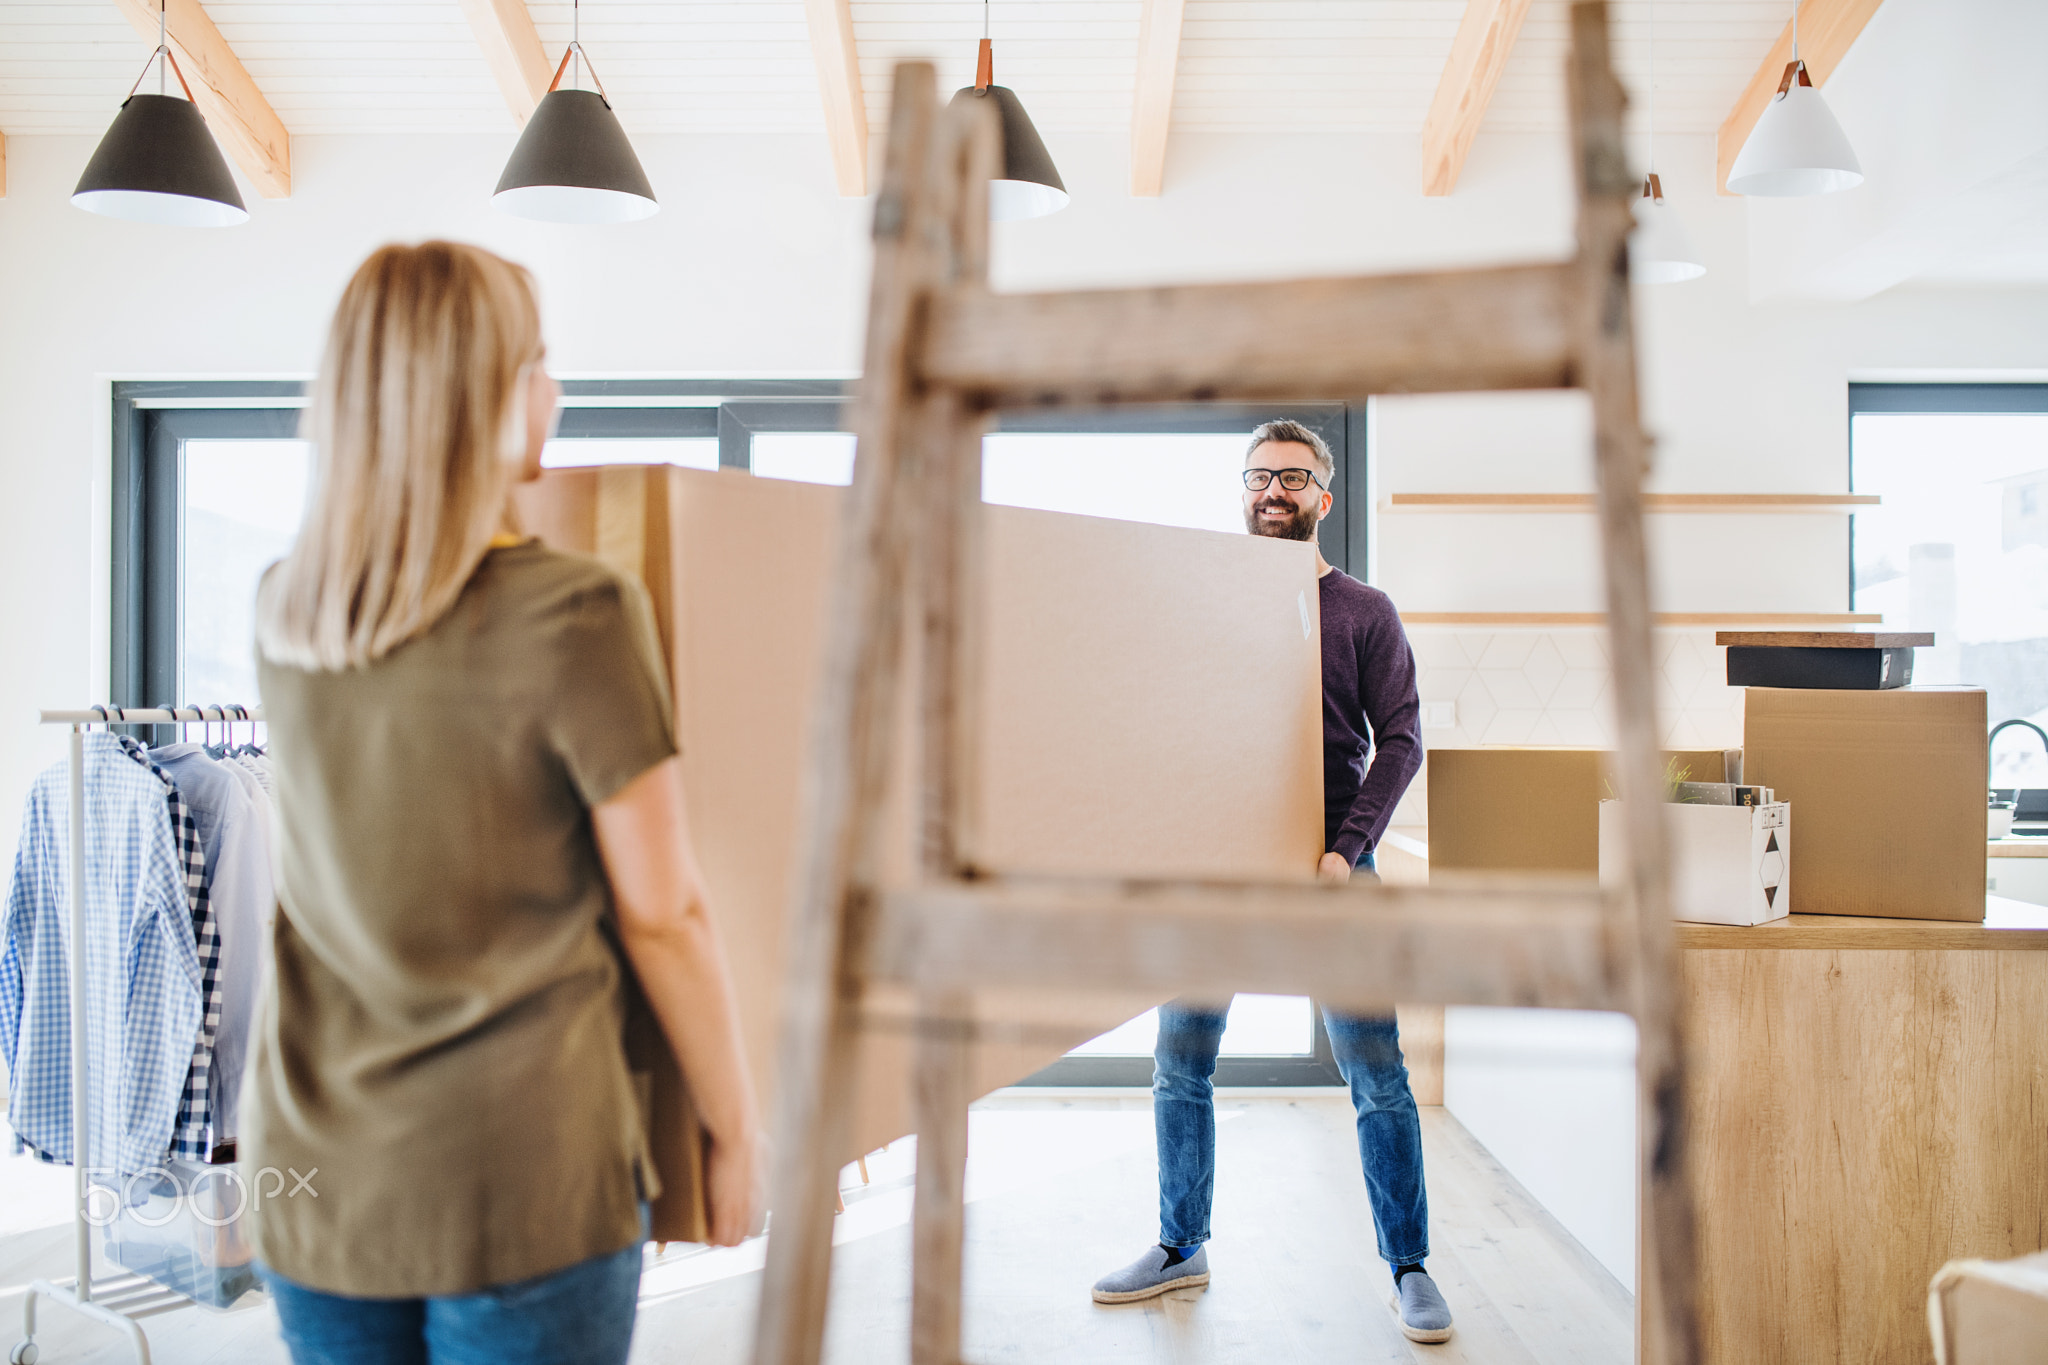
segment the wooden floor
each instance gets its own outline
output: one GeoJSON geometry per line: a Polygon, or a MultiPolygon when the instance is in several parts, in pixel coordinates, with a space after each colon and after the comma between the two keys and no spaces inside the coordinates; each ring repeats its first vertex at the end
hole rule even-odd
{"type": "MultiPolygon", "coordinates": [[[[1622,1365],[1631,1360],[1632,1299],[1441,1107],[1422,1110],[1432,1221],[1431,1269],[1457,1317],[1457,1334],[1443,1346],[1412,1345],[1400,1336],[1387,1305],[1389,1278],[1377,1255],[1345,1097],[1325,1092],[1219,1100],[1219,1162],[1210,1288],[1137,1305],[1098,1308],[1087,1297],[1093,1279],[1133,1258],[1156,1237],[1156,1185],[1148,1100],[1143,1095],[1006,1092],[975,1107],[968,1194],[967,1358],[971,1361],[1207,1365],[1229,1362],[1486,1362],[1490,1365],[1622,1365]]],[[[901,1143],[870,1161],[870,1186],[848,1171],[847,1213],[837,1221],[833,1306],[826,1360],[838,1365],[907,1359],[911,1143],[901,1143]]],[[[679,1247],[649,1261],[633,1358],[637,1365],[741,1365],[759,1285],[760,1242],[724,1252],[679,1247]]],[[[225,1314],[188,1310],[148,1322],[158,1365],[286,1361],[270,1308],[261,1306],[225,1314]]],[[[65,1272],[69,1230],[46,1228],[0,1236],[0,1349],[18,1337],[22,1282],[65,1272]]],[[[51,1310],[38,1334],[44,1365],[128,1360],[108,1333],[51,1310]]]]}

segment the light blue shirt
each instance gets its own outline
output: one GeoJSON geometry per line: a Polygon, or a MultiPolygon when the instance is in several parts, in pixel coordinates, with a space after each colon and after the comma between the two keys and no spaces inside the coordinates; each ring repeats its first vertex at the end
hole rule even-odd
{"type": "MultiPolygon", "coordinates": [[[[201,976],[183,854],[173,824],[173,785],[126,755],[117,738],[95,730],[84,737],[86,871],[84,896],[88,1091],[88,1153],[92,1167],[130,1173],[156,1166],[166,1153],[202,1023],[201,976]]],[[[20,1139],[50,1159],[73,1160],[68,959],[71,894],[68,765],[59,764],[38,777],[28,801],[0,938],[0,1044],[9,1061],[9,1122],[20,1139]]]]}

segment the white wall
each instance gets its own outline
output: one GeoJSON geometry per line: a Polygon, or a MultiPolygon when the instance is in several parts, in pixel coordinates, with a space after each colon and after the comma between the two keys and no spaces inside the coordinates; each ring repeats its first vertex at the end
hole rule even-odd
{"type": "MultiPolygon", "coordinates": [[[[866,270],[866,202],[836,199],[821,139],[645,138],[639,148],[665,209],[643,225],[581,231],[505,220],[485,205],[511,138],[297,138],[293,200],[255,202],[251,224],[225,232],[154,229],[89,217],[64,201],[92,146],[88,138],[10,138],[8,196],[0,205],[0,619],[0,827],[14,828],[21,791],[61,742],[30,723],[36,707],[81,704],[104,694],[108,382],[113,378],[305,375],[314,365],[325,314],[354,263],[379,242],[444,234],[480,242],[534,266],[541,282],[553,367],[567,375],[837,375],[857,370],[866,270]]],[[[1483,136],[1455,197],[1422,199],[1412,136],[1176,137],[1163,199],[1130,200],[1122,138],[1066,136],[1050,141],[1076,202],[1058,217],[997,228],[993,258],[1000,287],[1036,288],[1456,265],[1562,254],[1570,247],[1569,177],[1558,138],[1483,136]]],[[[1751,304],[1744,204],[1711,195],[1712,141],[1674,138],[1660,144],[1660,172],[1711,266],[1703,281],[1644,292],[1639,303],[1646,422],[1660,440],[1653,482],[1661,490],[1842,492],[1846,475],[1845,380],[1858,371],[2048,369],[2048,290],[1896,290],[1858,304],[1751,304]]],[[[1380,578],[1412,610],[1584,609],[1596,604],[1590,518],[1381,518],[1380,578]]],[[[1569,396],[1385,400],[1376,415],[1380,491],[1586,489],[1584,415],[1569,396]]],[[[1698,609],[1842,610],[1846,561],[1840,518],[1780,517],[1659,522],[1657,587],[1665,605],[1698,609]]],[[[1570,1136],[1576,1092],[1524,1064],[1510,1122],[1460,1078],[1463,1052],[1451,1048],[1451,1103],[1597,1249],[1619,1184],[1562,1193],[1541,1152],[1570,1136]]],[[[1457,651],[1476,669],[1490,642],[1458,636],[1457,651]]],[[[1695,641],[1689,678],[1718,665],[1695,641]]]]}

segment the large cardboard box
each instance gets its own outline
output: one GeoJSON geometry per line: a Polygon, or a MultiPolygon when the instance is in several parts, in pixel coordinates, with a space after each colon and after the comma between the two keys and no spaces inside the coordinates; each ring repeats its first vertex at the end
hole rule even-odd
{"type": "MultiPolygon", "coordinates": [[[[1000,507],[988,508],[979,855],[994,870],[1311,882],[1322,846],[1320,649],[1314,556],[1306,544],[1000,507]]],[[[765,1103],[771,1094],[786,954],[785,927],[799,851],[799,818],[844,490],[721,471],[614,467],[553,472],[519,498],[526,528],[558,547],[592,553],[648,582],[671,666],[690,814],[713,911],[733,965],[750,1059],[765,1103]]],[[[978,996],[976,1011],[1006,1028],[975,1047],[976,1094],[1015,1082],[1159,1001],[1035,990],[978,996]]],[[[847,1160],[909,1132],[909,1034],[867,1033],[847,1160]]],[[[906,697],[891,804],[890,875],[905,879],[912,865],[908,789],[915,753],[906,697]]],[[[878,998],[870,1010],[891,1013],[906,1002],[878,998]]]]}
{"type": "MultiPolygon", "coordinates": [[[[1600,861],[1600,801],[1616,795],[1609,772],[1610,754],[1594,748],[1500,746],[1471,749],[1432,749],[1427,756],[1430,867],[1436,871],[1551,871],[1597,875],[1600,861]]],[[[1743,781],[1741,750],[1667,751],[1669,771],[1687,781],[1743,781]]]]}
{"type": "MultiPolygon", "coordinates": [[[[1759,806],[1724,806],[1666,802],[1673,871],[1673,918],[1690,922],[1750,926],[1786,917],[1792,909],[1788,877],[1791,854],[1791,807],[1783,802],[1759,806]]],[[[1599,809],[1600,879],[1603,885],[1618,886],[1626,882],[1627,864],[1622,802],[1605,799],[1599,809]]]]}
{"type": "Polygon", "coordinates": [[[1918,687],[1883,691],[1750,688],[1745,695],[1745,781],[1772,788],[1797,813],[1801,848],[1792,868],[1792,894],[1801,913],[1981,921],[1985,911],[1986,693],[1973,687],[1918,687]]]}

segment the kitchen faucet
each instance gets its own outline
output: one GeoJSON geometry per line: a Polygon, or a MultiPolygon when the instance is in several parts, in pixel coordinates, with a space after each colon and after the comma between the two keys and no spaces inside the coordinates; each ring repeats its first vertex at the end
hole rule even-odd
{"type": "MultiPolygon", "coordinates": [[[[2016,822],[2048,821],[2048,789],[2015,788],[2010,790],[2015,804],[2014,818],[2016,822]]],[[[2048,751],[2048,732],[2030,720],[2016,718],[2003,721],[1991,729],[1987,738],[1987,769],[1989,764],[1991,752],[2000,733],[2010,727],[2020,726],[2033,731],[2042,740],[2044,751],[2048,751]]]]}

